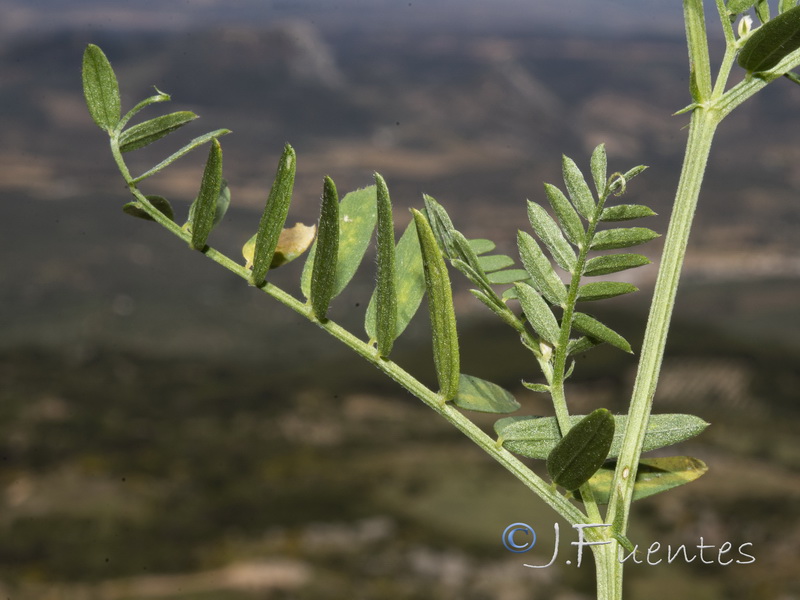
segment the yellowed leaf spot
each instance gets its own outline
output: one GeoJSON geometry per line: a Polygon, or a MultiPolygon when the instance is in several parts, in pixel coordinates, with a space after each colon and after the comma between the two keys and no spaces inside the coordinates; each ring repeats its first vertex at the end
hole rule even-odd
{"type": "MultiPolygon", "coordinates": [[[[311,246],[316,234],[316,225],[307,226],[301,223],[297,223],[292,228],[285,228],[281,231],[270,268],[276,268],[290,262],[300,256],[311,246]]],[[[245,267],[249,269],[253,268],[253,261],[255,249],[256,234],[251,237],[242,248],[242,254],[246,261],[245,267]]]]}

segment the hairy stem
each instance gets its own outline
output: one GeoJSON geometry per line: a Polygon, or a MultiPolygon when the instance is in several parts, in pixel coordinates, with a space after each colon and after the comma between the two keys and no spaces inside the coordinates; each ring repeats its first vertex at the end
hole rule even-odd
{"type": "MultiPolygon", "coordinates": [[[[560,515],[572,524],[587,523],[586,515],[512,454],[506,450],[454,407],[449,404],[442,404],[440,395],[428,388],[394,362],[381,357],[372,345],[358,338],[331,320],[320,321],[313,314],[308,304],[297,299],[273,284],[266,282],[258,288],[283,304],[316,324],[357,353],[426,404],[465,435],[536,494],[560,515]]],[[[189,243],[191,238],[190,234],[153,207],[133,182],[116,143],[112,136],[111,144],[112,152],[133,196],[141,203],[144,210],[171,233],[189,243]]],[[[249,270],[213,248],[207,246],[201,251],[206,256],[245,280],[251,278],[249,270]]]]}
{"type": "Polygon", "coordinates": [[[668,331],[693,218],[714,134],[720,119],[718,113],[701,107],[694,110],[692,115],[686,152],[670,224],[666,238],[643,345],[626,427],[614,477],[607,521],[614,524],[615,532],[625,535],[636,472],[666,343],[668,331]]]}

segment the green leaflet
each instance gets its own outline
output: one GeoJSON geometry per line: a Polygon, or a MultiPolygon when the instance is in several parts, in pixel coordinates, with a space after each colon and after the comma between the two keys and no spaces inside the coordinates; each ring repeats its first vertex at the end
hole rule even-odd
{"type": "Polygon", "coordinates": [[[445,402],[453,399],[458,392],[459,382],[459,354],[456,325],[451,288],[447,268],[431,227],[422,213],[412,208],[421,249],[433,340],[434,361],[441,395],[445,402]]]}
{"type": "MultiPolygon", "coordinates": [[[[312,269],[309,286],[309,298],[314,315],[321,321],[325,320],[330,302],[333,296],[337,277],[340,234],[339,225],[339,198],[334,182],[330,177],[326,176],[324,181],[321,210],[318,229],[318,236],[315,246],[317,250],[312,269]]],[[[306,265],[312,261],[310,255],[306,265]]]]}
{"type": "Polygon", "coordinates": [[[193,139],[186,145],[141,175],[133,179],[131,183],[138,183],[160,171],[191,151],[208,142],[231,132],[227,129],[219,129],[193,139]]]}
{"type": "Polygon", "coordinates": [[[596,233],[589,247],[594,250],[606,250],[624,248],[633,246],[645,243],[661,236],[657,233],[649,228],[639,227],[634,227],[630,228],[618,228],[599,231],[596,233]]]}
{"type": "Polygon", "coordinates": [[[505,285],[514,283],[518,281],[526,280],[530,277],[527,271],[520,269],[507,269],[488,273],[487,278],[488,282],[495,285],[505,285]]]}
{"type": "Polygon", "coordinates": [[[573,316],[573,327],[578,330],[601,342],[605,342],[626,352],[633,353],[630,344],[621,336],[609,328],[592,317],[583,313],[575,312],[573,316]]]}
{"type": "Polygon", "coordinates": [[[503,302],[497,299],[480,290],[474,289],[468,290],[480,301],[500,318],[504,322],[520,333],[526,332],[524,326],[503,302]]]}
{"type": "Polygon", "coordinates": [[[646,257],[638,254],[610,254],[593,258],[587,261],[584,271],[584,276],[598,276],[617,272],[649,264],[652,262],[646,257]]]}
{"type": "Polygon", "coordinates": [[[778,9],[779,14],[785,12],[789,10],[797,5],[797,0],[780,0],[779,4],[778,9]]]}
{"type": "Polygon", "coordinates": [[[585,219],[592,220],[595,209],[595,203],[591,191],[588,186],[582,173],[573,160],[563,155],[562,160],[562,170],[564,179],[570,198],[578,211],[585,219]]]}
{"type": "Polygon", "coordinates": [[[547,301],[554,305],[562,306],[566,302],[567,296],[567,290],[560,278],[541,249],[531,235],[523,231],[519,231],[517,236],[518,246],[522,263],[533,282],[533,287],[543,295],[547,301]]]}
{"type": "MultiPolygon", "coordinates": [[[[495,423],[494,429],[504,447],[510,451],[523,456],[536,459],[545,459],[561,438],[559,427],[555,417],[520,416],[501,419],[495,423]]],[[[696,436],[707,428],[708,423],[696,416],[684,414],[653,414],[648,421],[642,451],[646,452],[676,444],[696,436]]],[[[628,415],[614,415],[615,431],[607,458],[616,458],[621,450],[624,432],[628,420],[628,415]]],[[[570,421],[573,426],[583,419],[583,415],[570,415],[570,421]]]]}
{"type": "MultiPolygon", "coordinates": [[[[212,230],[222,221],[230,205],[231,195],[226,178],[222,178],[219,193],[217,197],[212,225],[212,230]]],[[[191,223],[194,221],[194,212],[198,205],[197,198],[190,206],[188,220],[188,230],[192,231],[191,223]]]]}
{"type": "Polygon", "coordinates": [[[294,149],[287,143],[277,165],[276,174],[261,217],[256,238],[253,262],[253,270],[250,281],[251,285],[262,285],[265,280],[266,275],[272,264],[277,245],[287,217],[291,201],[296,168],[296,155],[294,149]]]}
{"type": "Polygon", "coordinates": [[[485,279],[486,275],[483,271],[478,258],[465,236],[457,230],[451,231],[451,241],[453,249],[455,255],[454,259],[457,259],[469,266],[479,279],[485,279]]]}
{"type": "Polygon", "coordinates": [[[98,46],[89,43],[86,48],[83,55],[82,74],[83,91],[89,112],[93,120],[100,128],[110,132],[116,127],[120,119],[121,107],[118,83],[113,70],[106,56],[98,46]]]}
{"type": "Polygon", "coordinates": [[[748,10],[756,4],[757,0],[728,0],[726,7],[730,15],[736,15],[744,12],[748,10]]]}
{"type": "MultiPolygon", "coordinates": [[[[303,254],[313,243],[316,233],[316,226],[307,226],[301,223],[297,223],[292,227],[283,229],[280,233],[271,264],[269,269],[275,269],[294,260],[303,254]]],[[[242,249],[242,254],[246,261],[245,267],[252,270],[255,253],[256,242],[258,234],[254,234],[244,245],[242,249]]]]}
{"type": "Polygon", "coordinates": [[[583,418],[570,428],[548,455],[546,464],[548,473],[553,482],[568,490],[575,490],[588,480],[600,467],[606,459],[613,440],[615,429],[614,417],[607,409],[599,408],[583,418]]]}
{"type": "MultiPolygon", "coordinates": [[[[397,314],[395,338],[400,336],[418,310],[425,292],[425,282],[423,270],[422,257],[415,222],[412,220],[398,242],[395,251],[395,289],[397,301],[397,314]]],[[[368,336],[372,339],[377,339],[376,316],[377,289],[372,296],[366,312],[365,327],[368,336]]]]}
{"type": "MultiPolygon", "coordinates": [[[[665,457],[641,459],[639,463],[633,491],[632,500],[638,500],[688,483],[697,479],[707,472],[707,467],[704,462],[698,459],[686,456],[665,457]]],[[[599,470],[589,481],[591,485],[595,501],[600,504],[608,504],[610,497],[610,493],[616,462],[611,462],[602,466],[599,470]]],[[[576,497],[580,500],[580,494],[576,492],[576,497]]]]}
{"type": "Polygon", "coordinates": [[[522,307],[524,314],[538,336],[539,336],[552,346],[557,347],[560,334],[560,326],[550,307],[532,287],[525,283],[514,283],[518,298],[522,307]]]}
{"type": "Polygon", "coordinates": [[[510,393],[501,387],[488,381],[472,376],[460,374],[458,392],[453,401],[454,405],[467,410],[487,413],[502,414],[512,413],[519,409],[520,405],[510,393]]]}
{"type": "Polygon", "coordinates": [[[394,229],[391,204],[388,189],[384,180],[379,174],[375,173],[377,204],[377,278],[376,301],[376,333],[377,347],[379,355],[385,357],[389,355],[397,334],[397,304],[395,262],[395,250],[394,229]]]}
{"type": "Polygon", "coordinates": [[[490,240],[486,239],[473,239],[469,241],[470,245],[476,255],[481,255],[494,250],[496,246],[495,243],[490,240]]]}
{"type": "Polygon", "coordinates": [[[599,198],[605,198],[606,194],[607,178],[607,157],[604,144],[600,143],[594,150],[592,154],[590,165],[592,175],[597,193],[599,198]]]}
{"type": "Polygon", "coordinates": [[[133,126],[122,132],[119,139],[120,152],[126,153],[149,145],[197,118],[197,115],[189,111],[180,111],[158,117],[133,126]]]}
{"type": "Polygon", "coordinates": [[[583,243],[585,236],[585,232],[579,216],[565,195],[556,187],[545,182],[544,186],[548,200],[556,215],[568,240],[575,246],[579,246],[583,243]]]}
{"type": "MultiPolygon", "coordinates": [[[[358,267],[366,254],[377,220],[377,205],[376,186],[372,185],[346,194],[342,200],[339,208],[340,218],[339,228],[340,232],[336,279],[333,291],[332,299],[339,295],[353,278],[358,267]]],[[[304,295],[308,298],[311,270],[316,254],[316,243],[310,250],[301,278],[301,288],[304,295]]]]}
{"type": "Polygon", "coordinates": [[[202,251],[205,247],[208,236],[213,227],[222,185],[222,151],[219,141],[214,139],[211,144],[198,195],[190,210],[191,248],[202,251]]]}
{"type": "Polygon", "coordinates": [[[514,265],[514,259],[506,255],[497,255],[479,256],[478,259],[478,264],[485,273],[506,269],[514,265]]]}
{"type": "Polygon", "coordinates": [[[770,19],[770,8],[767,0],[756,0],[755,9],[756,14],[759,19],[762,23],[767,23],[770,19]]]}
{"type": "Polygon", "coordinates": [[[433,198],[425,194],[423,197],[425,208],[425,214],[439,246],[444,253],[446,258],[451,259],[458,257],[464,259],[464,257],[457,254],[453,246],[452,235],[455,229],[445,209],[433,198]]]}
{"type": "Polygon", "coordinates": [[[786,11],[762,25],[748,38],[738,56],[738,65],[750,72],[757,72],[770,70],[790,53],[800,48],[800,6],[786,11]]]}
{"type": "Polygon", "coordinates": [[[466,276],[468,280],[477,286],[482,291],[490,297],[496,295],[485,273],[478,271],[460,259],[457,258],[450,261],[452,265],[464,275],[466,276]]]}
{"type": "MultiPolygon", "coordinates": [[[[548,393],[552,390],[549,385],[536,383],[530,383],[523,381],[522,385],[528,389],[537,393],[548,393]]],[[[494,425],[496,426],[500,421],[499,421],[494,425]]]]}
{"type": "Polygon", "coordinates": [[[608,281],[610,282],[597,282],[581,285],[578,291],[578,301],[592,301],[610,298],[638,291],[637,287],[629,283],[608,281]]]}
{"type": "Polygon", "coordinates": [[[572,273],[575,268],[577,259],[573,250],[563,236],[560,229],[553,219],[548,214],[543,207],[529,200],[527,209],[530,222],[537,235],[547,247],[553,257],[558,265],[568,272],[572,273]]]}
{"type": "Polygon", "coordinates": [[[581,336],[580,338],[572,339],[569,342],[567,346],[567,355],[580,354],[585,352],[601,344],[601,341],[585,336],[581,336]]]}
{"type": "MultiPolygon", "coordinates": [[[[156,209],[169,219],[174,221],[174,211],[167,199],[161,196],[153,195],[149,195],[145,197],[156,209]]],[[[144,210],[139,202],[129,202],[123,206],[122,210],[128,215],[150,221],[156,220],[144,210]]]]}
{"type": "Polygon", "coordinates": [[[622,221],[629,220],[658,215],[653,210],[646,206],[642,205],[623,204],[604,208],[599,218],[600,221],[622,221]]]}

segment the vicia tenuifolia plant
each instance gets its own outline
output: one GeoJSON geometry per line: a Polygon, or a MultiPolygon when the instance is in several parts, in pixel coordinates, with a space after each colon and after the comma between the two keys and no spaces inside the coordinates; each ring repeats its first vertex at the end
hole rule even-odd
{"type": "Polygon", "coordinates": [[[772,81],[784,77],[799,82],[792,70],[800,64],[800,9],[794,0],[780,0],[774,17],[766,0],[715,0],[726,50],[713,79],[702,0],[683,0],[690,64],[690,104],[679,112],[691,114],[685,158],[664,247],[628,414],[614,415],[601,406],[587,415],[571,414],[564,387],[580,355],[599,344],[632,353],[630,342],[591,315],[593,303],[636,291],[635,286],[602,278],[650,263],[645,256],[627,250],[652,240],[659,234],[638,223],[655,213],[645,205],[618,202],[645,166],[609,173],[603,144],[590,155],[588,179],[573,160],[563,157],[563,188],[545,183],[543,201],[527,203],[527,214],[531,229],[517,232],[520,268],[513,257],[492,253],[496,245],[487,239],[468,239],[456,229],[443,206],[427,195],[397,243],[387,182],[376,173],[375,184],[340,197],[332,179],[325,176],[318,227],[285,227],[295,177],[296,155],[289,145],[284,150],[257,231],[243,246],[244,262],[224,255],[209,245],[209,236],[222,219],[230,201],[219,138],[230,132],[224,128],[204,134],[141,175],[131,175],[124,156],[173,132],[197,117],[183,110],[129,125],[131,119],[148,106],[171,99],[159,90],[122,116],[116,76],[101,49],[90,44],[83,58],[83,85],[90,116],[109,135],[111,152],[133,198],[122,210],[131,215],[154,221],[197,250],[328,332],[426,404],[502,465],[572,525],[602,525],[584,530],[595,557],[598,599],[621,599],[623,563],[617,557],[632,546],[627,536],[631,502],[699,478],[707,468],[699,459],[680,456],[641,459],[642,452],[669,446],[699,434],[707,424],[694,415],[650,413],[691,225],[715,129],[733,110],[772,81]],[[555,417],[509,416],[497,420],[492,436],[469,420],[467,410],[509,415],[522,409],[512,394],[490,382],[460,372],[458,336],[450,280],[451,267],[470,280],[473,295],[516,332],[538,366],[539,382],[524,382],[528,389],[551,396],[555,417]],[[148,178],[206,143],[210,147],[197,195],[182,226],[166,198],[141,191],[148,178]],[[354,276],[377,229],[377,284],[365,315],[364,334],[347,331],[328,318],[329,307],[354,276]],[[427,295],[437,385],[430,389],[391,360],[393,346],[427,295]],[[304,298],[294,297],[270,281],[270,271],[297,258],[308,250],[300,286],[304,298]],[[545,462],[547,476],[540,476],[519,458],[545,462]],[[762,24],[754,27],[751,9],[762,24]],[[739,82],[728,84],[733,73],[739,82]]]}

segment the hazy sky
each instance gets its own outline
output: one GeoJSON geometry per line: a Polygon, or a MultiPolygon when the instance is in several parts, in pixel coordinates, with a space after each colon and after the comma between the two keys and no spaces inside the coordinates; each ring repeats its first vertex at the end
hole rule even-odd
{"type": "Polygon", "coordinates": [[[676,0],[382,0],[68,0],[0,0],[0,12],[3,16],[0,32],[17,34],[53,28],[130,29],[181,29],[200,25],[242,23],[258,24],[286,18],[299,17],[311,19],[321,28],[358,30],[364,28],[390,31],[411,28],[420,32],[433,30],[490,31],[534,31],[538,28],[550,31],[591,31],[603,34],[679,34],[682,30],[681,4],[676,0]]]}

